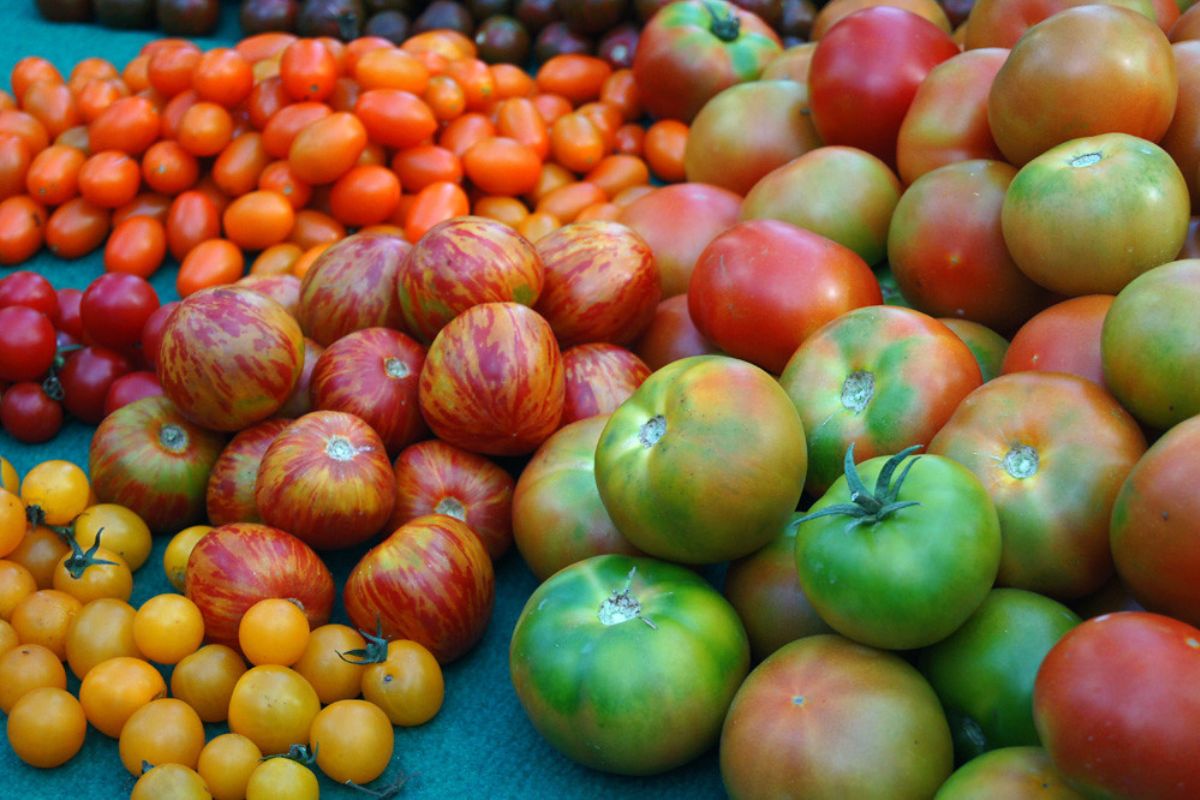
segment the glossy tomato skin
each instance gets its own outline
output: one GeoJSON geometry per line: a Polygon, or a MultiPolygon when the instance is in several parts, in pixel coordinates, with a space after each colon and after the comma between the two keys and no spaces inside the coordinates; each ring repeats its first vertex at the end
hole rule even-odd
{"type": "Polygon", "coordinates": [[[1167,263],[1140,276],[1119,293],[1104,319],[1100,337],[1100,353],[1105,382],[1115,396],[1139,421],[1157,430],[1164,430],[1200,412],[1200,386],[1194,378],[1200,359],[1200,335],[1194,322],[1194,310],[1200,297],[1200,260],[1184,260],[1167,263]]]}
{"type": "Polygon", "coordinates": [[[912,444],[927,443],[951,415],[963,398],[982,383],[981,372],[968,346],[945,326],[921,312],[894,306],[870,306],[846,313],[811,336],[792,356],[779,379],[796,407],[808,433],[809,469],[805,489],[814,496],[824,493],[843,472],[843,461],[848,444],[855,443],[855,460],[896,453],[912,444]]]}
{"type": "Polygon", "coordinates": [[[535,311],[519,303],[488,303],[472,306],[444,327],[430,347],[420,376],[419,401],[428,426],[440,439],[472,451],[488,455],[515,455],[531,452],[559,426],[565,390],[561,353],[549,324],[535,311]]]}
{"type": "Polygon", "coordinates": [[[1200,583],[1196,578],[1200,572],[1200,517],[1198,495],[1192,488],[1200,472],[1200,417],[1192,417],[1167,431],[1134,467],[1121,487],[1112,509],[1110,536],[1113,558],[1122,581],[1147,609],[1172,616],[1193,625],[1200,623],[1200,583]]]}
{"type": "Polygon", "coordinates": [[[806,473],[805,429],[781,388],[769,374],[747,362],[725,356],[699,356],[677,361],[653,374],[612,414],[596,449],[596,478],[603,503],[622,534],[643,551],[656,557],[692,564],[711,563],[750,554],[775,536],[797,504],[806,473]]]}
{"type": "MultiPolygon", "coordinates": [[[[917,502],[879,520],[850,527],[846,515],[824,516],[803,521],[797,529],[796,560],[801,585],[821,617],[839,633],[864,644],[887,649],[908,649],[931,645],[952,633],[977,609],[994,583],[1000,560],[1001,539],[998,515],[983,485],[968,469],[945,457],[936,455],[910,456],[896,469],[896,477],[908,469],[895,500],[917,502]]],[[[851,489],[844,475],[809,510],[809,514],[850,501],[851,489]]],[[[872,488],[889,457],[882,456],[862,462],[857,469],[865,486],[872,488]]]]}
{"type": "Polygon", "coordinates": [[[388,453],[394,455],[406,446],[426,435],[427,431],[419,410],[418,395],[419,375],[425,359],[425,348],[408,335],[391,329],[375,327],[352,332],[337,340],[323,351],[315,364],[311,378],[311,396],[315,409],[340,411],[356,415],[369,424],[380,436],[388,453]]]}
{"type": "Polygon", "coordinates": [[[334,411],[313,411],[294,421],[274,438],[262,458],[254,490],[255,502],[265,523],[285,530],[317,549],[332,549],[348,547],[365,541],[378,533],[391,514],[395,498],[395,480],[385,448],[377,433],[366,422],[351,414],[334,411]]]}
{"type": "Polygon", "coordinates": [[[1175,112],[1170,125],[1159,143],[1172,157],[1179,166],[1189,186],[1193,207],[1200,208],[1200,84],[1196,79],[1200,74],[1200,41],[1190,40],[1175,41],[1172,48],[1179,76],[1179,91],[1175,112]]]}
{"type": "Polygon", "coordinates": [[[752,671],[736,695],[723,727],[720,751],[721,774],[727,793],[736,800],[783,796],[805,797],[890,798],[906,800],[931,797],[952,770],[952,750],[949,730],[934,693],[918,672],[897,656],[859,645],[837,635],[808,636],[783,647],[752,671]]]}
{"type": "Polygon", "coordinates": [[[444,514],[463,521],[480,539],[494,561],[506,552],[512,544],[512,500],[515,481],[511,475],[491,460],[436,439],[431,439],[408,446],[396,458],[393,465],[396,482],[396,503],[386,529],[389,533],[413,519],[430,514],[444,514]]]}
{"type": "Polygon", "coordinates": [[[721,351],[700,333],[690,316],[688,294],[677,294],[660,301],[656,309],[655,315],[641,337],[632,346],[633,350],[652,371],[672,362],[689,356],[715,354],[721,351]]]}
{"type": "Polygon", "coordinates": [[[14,305],[0,308],[0,380],[12,382],[40,380],[50,368],[55,358],[55,329],[49,317],[41,312],[25,306],[14,305]]]}
{"type": "Polygon", "coordinates": [[[81,318],[85,331],[92,341],[98,344],[118,350],[130,347],[139,342],[144,324],[159,306],[159,299],[153,287],[143,278],[136,275],[108,271],[94,280],[83,294],[80,307],[81,318]]]}
{"type": "Polygon", "coordinates": [[[642,555],[617,529],[601,500],[595,477],[595,450],[601,434],[610,417],[606,414],[581,420],[564,426],[539,447],[518,478],[512,499],[512,527],[517,549],[533,574],[540,580],[544,580],[562,568],[595,555],[613,554],[642,555]]]}
{"type": "Polygon", "coordinates": [[[865,261],[853,251],[825,237],[787,223],[773,220],[753,220],[739,223],[714,239],[698,258],[688,290],[689,313],[699,332],[727,354],[750,361],[772,373],[779,373],[800,344],[822,326],[851,309],[883,303],[878,282],[865,261]]]}
{"type": "Polygon", "coordinates": [[[954,772],[938,791],[935,800],[977,800],[981,798],[1001,798],[1036,797],[1040,800],[1085,800],[1084,796],[1070,787],[1055,767],[1045,750],[1038,746],[1018,746],[993,750],[970,761],[954,772]]]}
{"type": "Polygon", "coordinates": [[[1034,694],[1034,719],[1039,734],[1054,763],[1072,785],[1089,795],[1186,800],[1200,793],[1200,741],[1193,734],[1200,719],[1200,683],[1198,679],[1200,630],[1171,618],[1147,612],[1119,612],[1088,620],[1063,637],[1046,657],[1036,679],[1034,694]]]}
{"type": "Polygon", "coordinates": [[[1101,334],[1103,323],[1114,299],[1113,295],[1087,295],[1058,302],[1030,318],[1016,331],[1002,361],[1001,373],[1006,374],[1031,370],[1064,372],[1088,379],[1102,387],[1106,387],[1101,356],[1101,334]]]}
{"type": "Polygon", "coordinates": [[[303,366],[291,394],[278,411],[278,416],[290,419],[295,419],[313,410],[311,386],[312,382],[312,376],[316,363],[325,349],[312,339],[305,337],[303,348],[303,366]]]}
{"type": "Polygon", "coordinates": [[[1078,616],[1064,605],[1043,596],[1017,589],[994,589],[970,618],[953,635],[920,652],[917,664],[938,695],[947,716],[955,745],[956,756],[961,763],[996,748],[1021,745],[1034,746],[1040,743],[1034,726],[1032,698],[1035,678],[1044,657],[1059,639],[1081,621],[1078,616]]]}
{"type": "Polygon", "coordinates": [[[430,343],[440,330],[458,314],[475,305],[488,302],[513,302],[532,307],[541,295],[545,280],[543,264],[533,245],[510,226],[482,217],[470,216],[450,219],[433,226],[414,245],[397,274],[396,291],[407,329],[422,342],[430,343]]]}
{"type": "Polygon", "coordinates": [[[930,443],[929,452],[944,455],[966,466],[984,483],[999,513],[1004,545],[998,583],[1066,599],[1079,598],[1099,589],[1113,572],[1108,540],[1109,516],[1120,486],[1146,450],[1145,438],[1135,420],[1108,393],[1081,377],[1051,372],[1024,372],[999,377],[969,394],[930,443]]]}
{"type": "Polygon", "coordinates": [[[591,343],[569,348],[563,352],[565,383],[564,409],[560,425],[564,426],[580,419],[613,412],[652,374],[650,368],[632,352],[615,344],[591,343]]]}
{"type": "Polygon", "coordinates": [[[821,38],[812,58],[809,75],[810,107],[817,132],[826,144],[858,147],[876,156],[895,169],[898,132],[920,84],[933,67],[958,54],[959,49],[949,35],[930,21],[902,9],[880,6],[862,10],[843,19],[821,38]]]}
{"type": "Polygon", "coordinates": [[[298,538],[278,529],[255,523],[236,523],[218,527],[207,533],[196,543],[188,560],[185,583],[186,594],[202,611],[207,641],[238,648],[238,626],[243,615],[254,603],[267,598],[288,598],[298,602],[314,629],[328,621],[334,598],[334,584],[329,570],[313,550],[298,538]]]}
{"type": "Polygon", "coordinates": [[[634,230],[618,222],[602,220],[569,223],[539,240],[536,248],[546,271],[545,288],[535,308],[550,324],[563,348],[597,341],[625,345],[635,340],[649,324],[662,294],[660,277],[650,247],[634,230]]]}
{"type": "Polygon", "coordinates": [[[1165,134],[1174,114],[1178,91],[1176,64],[1166,35],[1148,17],[1114,5],[1087,5],[1063,10],[1031,28],[1013,45],[1009,57],[994,79],[988,101],[988,121],[996,143],[1009,162],[1019,167],[1059,144],[1082,137],[1118,132],[1156,142],[1165,134]]]}
{"type": "Polygon", "coordinates": [[[403,328],[403,317],[394,290],[397,274],[412,245],[401,237],[384,234],[361,232],[347,237],[322,253],[302,278],[298,318],[305,335],[325,347],[351,331],[372,327],[403,328]]]}
{"type": "Polygon", "coordinates": [[[272,418],[237,433],[225,446],[210,472],[205,495],[206,512],[211,525],[217,526],[238,522],[262,522],[255,499],[254,488],[262,458],[270,444],[289,424],[289,420],[272,418]]]}
{"type": "Polygon", "coordinates": [[[565,755],[592,768],[621,774],[646,775],[663,772],[696,758],[716,742],[723,717],[749,666],[749,650],[744,630],[731,606],[702,577],[682,567],[650,559],[606,554],[587,559],[555,573],[532,594],[515,626],[509,653],[510,672],[517,695],[535,728],[565,755]]]}
{"type": "MultiPolygon", "coordinates": [[[[1086,0],[1023,0],[1019,2],[1006,2],[1002,0],[976,0],[970,11],[969,18],[972,23],[966,26],[964,45],[967,50],[995,47],[1012,48],[1028,29],[1057,13],[1076,6],[1088,4],[1086,0]]],[[[1121,5],[1150,19],[1154,19],[1152,0],[1130,0],[1121,5]]]]}
{"type": "Polygon", "coordinates": [[[57,375],[64,392],[63,405],[72,415],[89,424],[98,424],[104,417],[104,401],[111,386],[118,379],[134,370],[134,366],[130,359],[123,353],[99,346],[88,346],[68,354],[65,364],[57,375]]]}
{"type": "Polygon", "coordinates": [[[411,639],[428,648],[441,664],[448,664],[468,652],[481,638],[491,616],[495,593],[493,564],[478,537],[461,520],[437,513],[410,520],[364,556],[347,578],[343,597],[347,612],[355,625],[366,631],[381,623],[385,639],[411,639]]]}
{"type": "Polygon", "coordinates": [[[191,423],[168,398],[158,396],[145,398],[120,408],[104,420],[96,430],[89,449],[89,471],[92,489],[101,501],[117,503],[136,512],[153,531],[160,533],[177,531],[199,521],[203,517],[205,492],[210,472],[224,445],[223,436],[191,423]]]}
{"type": "Polygon", "coordinates": [[[985,383],[1000,374],[1002,363],[1009,346],[1009,341],[988,327],[972,321],[956,318],[939,318],[939,320],[953,331],[968,345],[981,369],[982,378],[985,383]]]}
{"type": "Polygon", "coordinates": [[[299,376],[303,361],[303,339],[299,325],[277,302],[245,288],[215,287],[194,293],[181,302],[166,324],[160,349],[159,374],[165,393],[189,419],[212,430],[237,431],[274,414],[289,396],[299,376]]]}
{"type": "Polygon", "coordinates": [[[156,374],[151,371],[140,370],[126,374],[113,381],[105,395],[104,408],[105,417],[117,409],[134,401],[146,397],[163,395],[162,388],[156,374]]]}
{"type": "Polygon", "coordinates": [[[731,85],[757,79],[770,59],[782,50],[779,38],[759,17],[723,0],[703,3],[692,0],[666,5],[652,17],[642,32],[632,66],[643,107],[657,119],[672,118],[690,122],[710,98],[731,85]]]}
{"type": "Polygon", "coordinates": [[[888,259],[901,291],[914,307],[935,317],[958,317],[981,323],[1003,333],[1010,333],[1051,302],[1055,296],[1028,278],[1014,262],[1007,249],[1001,229],[1001,212],[1007,190],[1017,170],[1001,161],[973,160],[949,164],[921,175],[903,194],[891,219],[888,236],[888,259]]]}

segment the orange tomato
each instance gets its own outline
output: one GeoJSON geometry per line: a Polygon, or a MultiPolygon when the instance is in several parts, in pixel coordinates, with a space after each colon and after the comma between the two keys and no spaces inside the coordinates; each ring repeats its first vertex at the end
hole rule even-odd
{"type": "Polygon", "coordinates": [[[204,53],[197,62],[192,72],[192,87],[202,99],[220,104],[228,109],[232,109],[248,97],[253,87],[254,82],[251,62],[235,49],[227,48],[217,48],[204,53]]]}
{"type": "Polygon", "coordinates": [[[430,76],[429,71],[423,63],[408,52],[398,48],[380,48],[362,54],[355,63],[353,76],[363,91],[381,88],[399,89],[420,95],[427,89],[430,76]]]}
{"type": "Polygon", "coordinates": [[[166,256],[166,235],[164,226],[158,220],[148,216],[132,216],[115,226],[105,245],[104,264],[106,271],[128,273],[148,278],[155,273],[166,256]]]}
{"type": "Polygon", "coordinates": [[[419,191],[408,212],[404,227],[409,241],[414,243],[430,228],[442,221],[469,213],[469,201],[465,192],[457,184],[446,182],[436,182],[419,191]]]}
{"type": "Polygon", "coordinates": [[[42,246],[47,218],[47,212],[42,206],[27,195],[17,195],[0,201],[0,264],[7,265],[20,263],[32,257],[42,246]]]}
{"type": "Polygon", "coordinates": [[[398,151],[393,158],[391,166],[406,191],[417,193],[433,183],[441,182],[459,183],[463,176],[461,161],[455,153],[441,146],[429,144],[398,151]]]}
{"type": "Polygon", "coordinates": [[[403,149],[417,145],[425,141],[437,131],[438,121],[430,107],[421,98],[407,91],[383,88],[366,91],[359,96],[353,111],[364,127],[370,140],[391,148],[403,149]]]}
{"type": "Polygon", "coordinates": [[[236,245],[246,250],[261,250],[284,241],[290,233],[295,221],[295,213],[287,198],[276,192],[259,190],[246,193],[232,201],[223,214],[223,225],[226,236],[236,245]]]}
{"type": "Polygon", "coordinates": [[[558,118],[552,125],[550,131],[551,153],[555,161],[574,173],[586,173],[598,164],[608,153],[602,133],[589,118],[579,113],[571,113],[558,118]]]}
{"type": "Polygon", "coordinates": [[[241,134],[234,139],[221,151],[212,167],[211,176],[224,193],[232,197],[237,197],[253,190],[257,185],[263,171],[271,161],[271,157],[266,152],[261,133],[250,131],[241,134]]]}
{"type": "Polygon", "coordinates": [[[44,127],[49,137],[54,138],[66,130],[80,123],[80,113],[74,96],[66,85],[41,82],[30,87],[23,96],[22,109],[37,119],[44,127]]]}
{"type": "Polygon", "coordinates": [[[299,179],[311,184],[323,184],[332,182],[345,173],[354,165],[367,143],[367,133],[361,121],[349,112],[334,112],[303,129],[295,137],[288,152],[288,162],[299,179]]]}
{"type": "Polygon", "coordinates": [[[649,127],[646,132],[643,146],[645,159],[653,173],[662,180],[668,182],[677,182],[685,180],[684,157],[687,143],[688,129],[686,124],[677,120],[660,120],[649,127]]]}
{"type": "Polygon", "coordinates": [[[231,284],[243,275],[244,259],[241,249],[228,239],[213,239],[203,241],[190,250],[181,262],[176,281],[176,287],[180,297],[186,297],[202,289],[214,286],[231,284]]]}
{"type": "Polygon", "coordinates": [[[535,188],[540,176],[542,163],[536,152],[531,148],[513,139],[505,137],[494,137],[477,142],[464,153],[462,161],[466,176],[481,190],[489,194],[513,196],[523,194],[535,188]]]}
{"type": "Polygon", "coordinates": [[[192,187],[199,178],[200,168],[196,157],[177,142],[169,140],[164,140],[155,143],[147,149],[142,158],[142,176],[147,186],[159,193],[173,196],[192,187]]]}
{"type": "Polygon", "coordinates": [[[332,52],[322,43],[314,39],[298,39],[287,46],[282,53],[279,76],[288,95],[298,101],[322,101],[331,94],[339,74],[338,64],[332,52]]]}
{"type": "Polygon", "coordinates": [[[110,223],[110,210],[93,204],[81,197],[77,197],[56,208],[45,223],[44,232],[46,246],[58,257],[66,259],[78,258],[98,248],[103,242],[109,231],[110,223]]]}
{"type": "Polygon", "coordinates": [[[575,105],[598,99],[605,83],[614,70],[605,60],[593,56],[578,54],[560,54],[549,59],[541,65],[536,75],[536,83],[539,91],[560,95],[575,105]]]}
{"type": "Polygon", "coordinates": [[[161,122],[158,108],[149,100],[138,95],[117,99],[89,123],[89,139],[92,152],[108,150],[117,150],[132,156],[139,156],[158,139],[161,129],[161,122]]]}
{"type": "Polygon", "coordinates": [[[330,199],[332,215],[345,225],[360,227],[380,223],[390,218],[399,204],[401,193],[401,184],[395,173],[386,167],[377,165],[363,165],[352,168],[335,182],[331,190],[330,199]]]}

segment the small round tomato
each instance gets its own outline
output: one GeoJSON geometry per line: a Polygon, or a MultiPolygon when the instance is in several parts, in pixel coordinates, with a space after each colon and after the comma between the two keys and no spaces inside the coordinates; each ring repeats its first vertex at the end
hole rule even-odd
{"type": "Polygon", "coordinates": [[[312,687],[299,673],[280,665],[263,665],[251,668],[237,681],[229,702],[229,726],[232,731],[247,736],[266,754],[285,753],[294,743],[307,741],[311,723],[320,708],[320,701],[312,687]]]}
{"type": "Polygon", "coordinates": [[[37,590],[38,586],[32,573],[24,566],[12,560],[5,559],[0,561],[0,619],[6,621],[10,620],[13,610],[23,599],[37,590]]]}
{"type": "Polygon", "coordinates": [[[185,596],[176,594],[161,594],[150,598],[138,610],[134,620],[133,634],[139,650],[149,660],[165,664],[176,664],[185,657],[195,652],[203,640],[205,630],[202,616],[196,604],[185,596]]]}
{"type": "Polygon", "coordinates": [[[61,660],[66,659],[66,639],[71,623],[82,607],[80,600],[62,591],[53,589],[40,589],[24,598],[14,609],[10,621],[23,643],[39,644],[50,650],[61,660]]]}
{"type": "Polygon", "coordinates": [[[223,224],[226,236],[235,244],[245,250],[261,250],[284,241],[292,231],[295,221],[295,211],[286,197],[278,192],[258,190],[246,193],[232,201],[223,213],[223,224]]]}
{"type": "Polygon", "coordinates": [[[14,752],[21,760],[34,767],[45,768],[57,767],[73,758],[82,747],[87,727],[87,721],[79,701],[65,689],[45,687],[33,690],[22,697],[10,710],[7,725],[7,738],[14,752]]]}
{"type": "Polygon", "coordinates": [[[23,695],[37,688],[47,687],[66,688],[67,677],[61,661],[52,651],[38,644],[23,643],[0,654],[0,710],[7,714],[23,695]]]}
{"type": "Polygon", "coordinates": [[[104,260],[105,269],[110,273],[122,273],[146,279],[156,272],[165,257],[167,248],[165,228],[161,222],[151,216],[133,216],[116,224],[105,245],[104,260]]]}
{"type": "Polygon", "coordinates": [[[385,771],[392,756],[395,736],[388,716],[377,706],[365,700],[348,699],[337,701],[325,707],[313,718],[309,736],[310,746],[320,769],[336,783],[353,782],[360,785],[373,781],[385,771]]]}
{"type": "Polygon", "coordinates": [[[137,709],[156,699],[166,696],[166,685],[161,673],[148,662],[139,658],[120,656],[103,661],[92,668],[82,680],[79,691],[79,697],[89,722],[108,737],[117,738],[124,724],[137,709]]]}
{"type": "Polygon", "coordinates": [[[201,750],[196,767],[197,771],[207,784],[214,800],[244,800],[249,777],[259,765],[262,755],[258,747],[246,737],[233,733],[226,733],[211,739],[201,750]]]}
{"type": "Polygon", "coordinates": [[[247,660],[253,665],[272,664],[287,666],[296,663],[304,653],[310,633],[308,620],[304,613],[295,603],[283,598],[267,598],[257,602],[245,611],[239,623],[238,636],[241,649],[247,660]]]}
{"type": "Polygon", "coordinates": [[[0,380],[11,382],[32,381],[40,380],[48,371],[53,363],[55,355],[55,332],[51,320],[42,312],[23,306],[12,305],[0,309],[0,380]]]}
{"type": "Polygon", "coordinates": [[[25,536],[27,526],[25,506],[19,496],[5,489],[0,489],[0,557],[6,556],[15,550],[25,536]]]}
{"type": "Polygon", "coordinates": [[[130,347],[139,342],[144,323],[160,305],[156,290],[144,279],[136,275],[114,272],[110,272],[96,278],[85,291],[81,300],[80,311],[85,333],[94,343],[118,350],[130,347]]]}
{"type": "Polygon", "coordinates": [[[210,800],[212,796],[204,780],[195,770],[180,764],[167,763],[149,770],[142,775],[135,785],[130,796],[130,800],[210,800]]]}
{"type": "Polygon", "coordinates": [[[226,721],[233,691],[238,681],[247,670],[245,663],[235,650],[225,645],[209,644],[188,655],[176,664],[171,677],[171,694],[187,703],[194,708],[204,722],[214,723],[226,721]]]}
{"type": "MultiPolygon", "coordinates": [[[[42,525],[29,529],[18,547],[8,555],[8,561],[25,569],[33,579],[37,589],[47,589],[52,588],[54,570],[62,556],[71,550],[64,539],[52,530],[42,525]]],[[[14,605],[9,605],[10,616],[14,605]]],[[[12,594],[8,597],[18,597],[12,594]]],[[[18,584],[23,583],[23,578],[18,584]]]]}
{"type": "Polygon", "coordinates": [[[163,564],[165,573],[170,583],[178,591],[182,593],[185,589],[186,571],[188,560],[195,545],[204,535],[213,530],[212,526],[206,525],[195,525],[181,530],[170,540],[163,554],[163,564]]]}
{"type": "Polygon", "coordinates": [[[53,587],[74,597],[84,604],[103,597],[117,598],[127,602],[132,592],[133,581],[131,569],[118,554],[100,546],[100,538],[85,552],[74,539],[70,540],[72,551],[63,557],[56,567],[53,578],[53,587]]]}
{"type": "Polygon", "coordinates": [[[123,725],[119,738],[119,753],[121,761],[129,772],[136,777],[143,773],[143,764],[175,763],[194,768],[205,740],[203,724],[193,709],[183,701],[173,698],[162,698],[150,702],[135,711],[123,725]]]}
{"type": "Polygon", "coordinates": [[[71,462],[63,460],[47,460],[36,465],[25,476],[22,482],[20,496],[27,506],[35,506],[40,510],[45,522],[50,525],[67,525],[87,507],[90,490],[87,476],[81,468],[71,462]]]}
{"type": "MultiPolygon", "coordinates": [[[[409,727],[421,725],[432,719],[441,708],[444,698],[444,680],[441,668],[433,654],[421,644],[410,640],[394,640],[387,643],[382,660],[364,661],[367,665],[362,675],[361,689],[364,698],[382,709],[394,725],[409,727]]],[[[382,643],[375,640],[376,648],[382,643]]]]}
{"type": "Polygon", "coordinates": [[[287,758],[272,758],[261,762],[251,774],[246,787],[246,800],[316,800],[319,796],[319,783],[315,775],[308,767],[287,758]]]}
{"type": "Polygon", "coordinates": [[[309,635],[303,654],[292,666],[296,671],[307,679],[317,693],[322,704],[328,704],[338,700],[353,699],[361,693],[365,667],[343,656],[348,652],[364,648],[366,643],[362,635],[349,626],[338,624],[327,624],[313,629],[309,635]]]}
{"type": "Polygon", "coordinates": [[[81,679],[96,665],[111,658],[120,656],[139,657],[140,653],[134,641],[133,632],[134,609],[125,601],[115,598],[100,598],[84,605],[68,629],[65,649],[68,663],[75,676],[81,679]]]}

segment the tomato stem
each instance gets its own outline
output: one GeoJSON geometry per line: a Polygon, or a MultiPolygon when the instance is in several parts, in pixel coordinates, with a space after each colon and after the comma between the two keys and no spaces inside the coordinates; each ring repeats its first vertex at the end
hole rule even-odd
{"type": "Polygon", "coordinates": [[[740,35],[740,20],[730,8],[724,8],[714,3],[705,3],[705,7],[713,19],[709,29],[719,40],[726,42],[734,42],[740,35]]]}
{"type": "Polygon", "coordinates": [[[893,475],[901,463],[923,445],[913,445],[892,456],[884,465],[879,474],[873,491],[867,488],[858,472],[853,455],[854,446],[852,442],[847,449],[844,461],[844,472],[850,491],[850,502],[832,505],[820,510],[802,516],[794,520],[790,525],[797,527],[804,522],[821,517],[843,515],[851,517],[847,531],[863,524],[873,524],[881,521],[903,508],[919,505],[919,501],[898,501],[898,493],[912,467],[921,457],[913,457],[904,467],[893,482],[893,475]]]}
{"type": "Polygon", "coordinates": [[[368,643],[366,647],[344,651],[337,651],[338,657],[345,662],[358,665],[364,665],[376,663],[384,663],[387,659],[387,650],[388,642],[383,633],[381,618],[377,617],[377,627],[375,635],[360,629],[360,633],[368,643]]]}
{"type": "Polygon", "coordinates": [[[81,579],[88,568],[97,565],[117,565],[114,561],[99,558],[95,555],[101,545],[101,536],[104,529],[100,527],[97,531],[95,540],[88,550],[84,551],[73,536],[65,537],[72,548],[72,553],[62,564],[72,579],[81,579]]]}

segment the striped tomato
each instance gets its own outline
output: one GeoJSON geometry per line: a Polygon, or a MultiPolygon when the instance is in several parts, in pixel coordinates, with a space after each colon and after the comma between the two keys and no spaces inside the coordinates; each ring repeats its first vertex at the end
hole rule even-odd
{"type": "Polygon", "coordinates": [[[614,344],[592,343],[573,347],[563,352],[566,392],[566,396],[561,424],[565,426],[574,421],[597,415],[611,413],[637,389],[651,373],[650,368],[631,351],[614,344]]]}
{"type": "Polygon", "coordinates": [[[224,447],[209,476],[206,493],[206,507],[210,525],[217,526],[237,522],[262,522],[254,496],[255,484],[262,458],[270,444],[289,424],[289,420],[273,418],[241,431],[224,447]]]}
{"type": "Polygon", "coordinates": [[[412,246],[401,237],[380,233],[361,232],[347,237],[324,251],[305,274],[301,284],[298,317],[305,334],[323,346],[327,346],[349,332],[375,326],[402,328],[402,320],[399,304],[394,297],[396,274],[412,246]]]}

